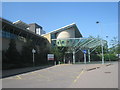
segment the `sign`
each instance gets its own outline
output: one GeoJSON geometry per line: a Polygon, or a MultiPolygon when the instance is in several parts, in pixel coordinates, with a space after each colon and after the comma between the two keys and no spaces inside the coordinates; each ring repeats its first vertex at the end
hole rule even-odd
{"type": "Polygon", "coordinates": [[[36,50],[34,49],[32,49],[32,53],[36,53],[36,50]]]}
{"type": "Polygon", "coordinates": [[[47,56],[48,60],[54,60],[54,54],[48,54],[47,56]]]}
{"type": "Polygon", "coordinates": [[[85,55],[87,52],[86,50],[82,50],[85,55]]]}

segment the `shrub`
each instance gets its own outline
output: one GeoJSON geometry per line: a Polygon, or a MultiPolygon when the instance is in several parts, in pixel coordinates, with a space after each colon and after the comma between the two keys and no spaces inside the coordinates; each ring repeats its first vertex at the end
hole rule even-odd
{"type": "MultiPolygon", "coordinates": [[[[118,59],[119,58],[115,55],[117,54],[104,54],[104,60],[107,61],[117,61],[118,59]]],[[[102,59],[102,55],[100,55],[100,59],[102,59]]]]}

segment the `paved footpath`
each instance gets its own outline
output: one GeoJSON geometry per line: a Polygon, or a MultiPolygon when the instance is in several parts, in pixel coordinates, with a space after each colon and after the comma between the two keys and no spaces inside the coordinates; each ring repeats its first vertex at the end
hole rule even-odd
{"type": "Polygon", "coordinates": [[[87,65],[81,64],[66,64],[58,65],[44,69],[38,70],[32,72],[21,74],[14,76],[9,77],[2,80],[2,87],[5,88],[117,88],[118,86],[118,68],[118,64],[119,63],[115,62],[110,64],[108,63],[103,65],[101,64],[85,64],[87,65]]]}

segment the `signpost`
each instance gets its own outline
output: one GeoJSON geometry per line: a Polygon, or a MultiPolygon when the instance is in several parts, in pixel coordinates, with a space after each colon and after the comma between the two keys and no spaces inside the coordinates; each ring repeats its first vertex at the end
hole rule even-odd
{"type": "Polygon", "coordinates": [[[35,63],[34,58],[34,53],[36,53],[36,50],[34,49],[32,49],[33,57],[33,68],[34,66],[34,61],[35,63]]]}
{"type": "Polygon", "coordinates": [[[48,60],[54,60],[54,54],[48,54],[48,60]]]}
{"type": "Polygon", "coordinates": [[[54,61],[54,55],[54,54],[48,54],[47,57],[50,62],[51,60],[55,62],[54,63],[56,66],[56,61],[54,61]]]}
{"type": "Polygon", "coordinates": [[[86,65],[86,55],[87,51],[85,50],[83,50],[84,56],[84,62],[86,65]]]}

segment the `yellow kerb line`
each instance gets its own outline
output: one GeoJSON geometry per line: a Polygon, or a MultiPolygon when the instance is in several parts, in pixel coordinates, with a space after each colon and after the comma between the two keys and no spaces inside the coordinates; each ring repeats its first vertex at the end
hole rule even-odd
{"type": "Polygon", "coordinates": [[[79,75],[78,75],[74,81],[75,84],[77,81],[84,72],[83,69],[79,75]]]}
{"type": "Polygon", "coordinates": [[[19,76],[16,76],[18,80],[19,79],[23,79],[19,76]]]}

